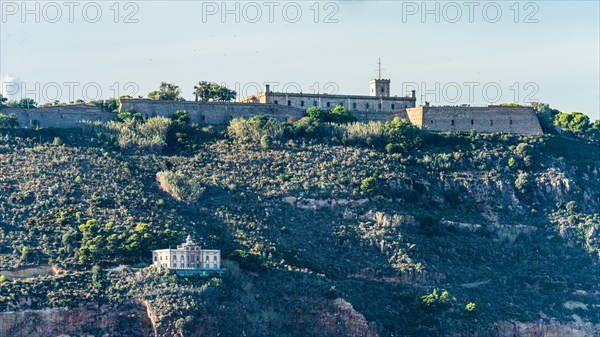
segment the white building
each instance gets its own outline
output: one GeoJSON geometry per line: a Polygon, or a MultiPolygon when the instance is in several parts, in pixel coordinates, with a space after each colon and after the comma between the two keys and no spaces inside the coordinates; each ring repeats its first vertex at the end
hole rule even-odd
{"type": "Polygon", "coordinates": [[[152,265],[160,269],[185,270],[221,270],[221,261],[220,250],[213,250],[201,249],[197,244],[193,242],[189,234],[186,240],[183,244],[177,246],[177,249],[162,249],[153,251],[152,265]]]}

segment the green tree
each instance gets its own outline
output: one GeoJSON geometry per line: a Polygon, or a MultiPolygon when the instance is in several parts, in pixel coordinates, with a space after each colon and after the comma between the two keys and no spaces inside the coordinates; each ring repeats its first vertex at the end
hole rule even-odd
{"type": "Polygon", "coordinates": [[[260,254],[251,252],[243,251],[245,250],[235,249],[228,257],[229,259],[238,263],[241,269],[245,269],[251,271],[258,271],[263,268],[263,264],[264,258],[260,254]]]}
{"type": "Polygon", "coordinates": [[[544,133],[556,133],[554,122],[556,115],[561,113],[559,110],[551,108],[548,104],[540,102],[532,102],[531,105],[535,110],[539,121],[541,126],[544,133]]]}
{"type": "Polygon", "coordinates": [[[11,114],[7,115],[0,113],[0,127],[9,128],[17,127],[19,125],[18,123],[16,114],[11,114]]]}
{"type": "Polygon", "coordinates": [[[145,121],[146,119],[144,115],[138,112],[134,111],[124,111],[117,114],[117,118],[120,122],[127,123],[141,123],[145,121]]]}
{"type": "Polygon", "coordinates": [[[530,191],[531,183],[531,178],[529,174],[525,172],[520,172],[518,175],[517,179],[515,181],[515,186],[520,193],[525,194],[530,191]]]}
{"type": "Polygon", "coordinates": [[[213,82],[202,81],[195,85],[194,88],[195,101],[204,101],[202,102],[215,101],[226,102],[234,100],[237,94],[236,91],[230,89],[226,87],[213,82]]]}
{"type": "Polygon", "coordinates": [[[433,289],[433,291],[429,294],[425,295],[421,297],[421,302],[423,306],[427,309],[435,309],[440,308],[446,305],[450,302],[450,296],[447,290],[443,290],[439,295],[437,289],[433,289]]]}
{"type": "Polygon", "coordinates": [[[24,109],[32,109],[37,107],[37,102],[30,98],[23,98],[18,101],[9,101],[6,105],[9,107],[24,109]]]}
{"type": "Polygon", "coordinates": [[[181,96],[181,90],[176,84],[170,83],[162,82],[158,90],[149,93],[147,97],[153,100],[158,100],[173,101],[184,100],[181,96]]]}
{"type": "Polygon", "coordinates": [[[386,135],[389,142],[395,144],[404,149],[410,149],[419,147],[422,143],[423,139],[421,135],[422,131],[407,120],[396,117],[391,122],[386,122],[384,126],[386,135]]]}
{"type": "Polygon", "coordinates": [[[107,112],[115,112],[119,107],[119,103],[118,99],[114,98],[108,98],[110,99],[100,100],[96,100],[89,102],[94,105],[98,108],[107,112]]]}
{"type": "Polygon", "coordinates": [[[583,113],[577,112],[572,112],[571,114],[565,113],[561,113],[556,116],[554,123],[562,129],[571,132],[576,135],[581,135],[585,133],[591,126],[589,117],[583,113]]]}
{"type": "Polygon", "coordinates": [[[341,123],[347,123],[352,122],[356,120],[349,112],[344,106],[339,105],[334,108],[327,114],[326,113],[325,120],[326,122],[341,123]]]}
{"type": "Polygon", "coordinates": [[[595,144],[600,145],[600,120],[597,120],[587,132],[587,136],[590,141],[595,144]]]}
{"type": "Polygon", "coordinates": [[[309,108],[306,110],[305,116],[321,122],[325,119],[325,115],[327,115],[318,107],[314,106],[309,108]]]}
{"type": "Polygon", "coordinates": [[[376,178],[374,177],[368,177],[363,180],[360,186],[361,190],[366,193],[371,194],[375,193],[378,189],[378,183],[376,178]]]}

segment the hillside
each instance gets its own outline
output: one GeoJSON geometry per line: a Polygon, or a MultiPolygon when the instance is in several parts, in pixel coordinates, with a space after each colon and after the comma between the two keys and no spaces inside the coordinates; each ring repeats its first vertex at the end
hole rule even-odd
{"type": "Polygon", "coordinates": [[[363,143],[342,137],[309,137],[310,125],[290,136],[275,136],[200,128],[167,134],[164,150],[137,151],[95,129],[53,130],[0,129],[0,274],[27,273],[28,268],[51,265],[55,270],[36,277],[9,277],[0,284],[0,335],[42,335],[60,333],[126,336],[465,336],[507,336],[525,329],[566,333],[600,334],[600,297],[598,290],[600,243],[600,148],[584,142],[556,136],[525,137],[495,134],[420,134],[421,141],[397,148],[369,138],[363,143]],[[221,249],[228,269],[223,276],[183,278],[149,268],[151,249],[179,243],[189,233],[206,248],[221,249]],[[203,188],[195,198],[179,200],[159,187],[158,172],[171,172],[203,188]],[[240,257],[236,250],[260,254],[240,257]]]}

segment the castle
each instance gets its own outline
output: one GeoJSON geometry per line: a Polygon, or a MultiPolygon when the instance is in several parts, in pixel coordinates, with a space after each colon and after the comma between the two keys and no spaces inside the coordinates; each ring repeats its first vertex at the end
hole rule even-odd
{"type": "MultiPolygon", "coordinates": [[[[370,81],[370,95],[339,95],[273,92],[267,84],[263,93],[242,98],[236,102],[161,101],[146,99],[121,99],[119,111],[137,111],[148,117],[163,116],[169,117],[179,110],[186,110],[189,114],[192,122],[200,124],[225,124],[234,118],[249,118],[256,115],[261,115],[285,122],[293,122],[301,118],[308,107],[315,106],[327,111],[339,105],[346,107],[351,114],[361,122],[377,121],[386,122],[398,117],[407,119],[419,128],[443,132],[467,132],[474,131],[488,133],[513,133],[527,135],[543,134],[541,126],[533,108],[520,106],[492,106],[482,107],[460,106],[416,106],[416,92],[412,91],[410,96],[391,96],[391,80],[378,78],[370,81]]],[[[16,113],[20,126],[35,127],[74,128],[83,120],[102,121],[116,120],[116,114],[102,111],[92,106],[80,105],[54,106],[31,109],[3,108],[2,113],[7,114],[16,113]]]]}
{"type": "Polygon", "coordinates": [[[201,249],[188,234],[187,240],[176,248],[178,249],[162,249],[152,251],[152,265],[159,269],[168,269],[177,271],[179,273],[184,273],[193,274],[194,272],[213,271],[221,271],[221,261],[220,250],[213,250],[201,249]]]}

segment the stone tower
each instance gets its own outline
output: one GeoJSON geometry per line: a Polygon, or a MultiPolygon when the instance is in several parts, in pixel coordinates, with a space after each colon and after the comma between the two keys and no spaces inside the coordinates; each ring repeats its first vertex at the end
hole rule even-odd
{"type": "Polygon", "coordinates": [[[388,79],[374,79],[370,81],[370,96],[383,97],[390,97],[390,82],[392,82],[388,79]]]}
{"type": "Polygon", "coordinates": [[[381,58],[378,61],[378,79],[374,79],[370,81],[370,96],[381,97],[390,97],[390,79],[381,79],[381,73],[383,69],[381,67],[381,58]]]}

